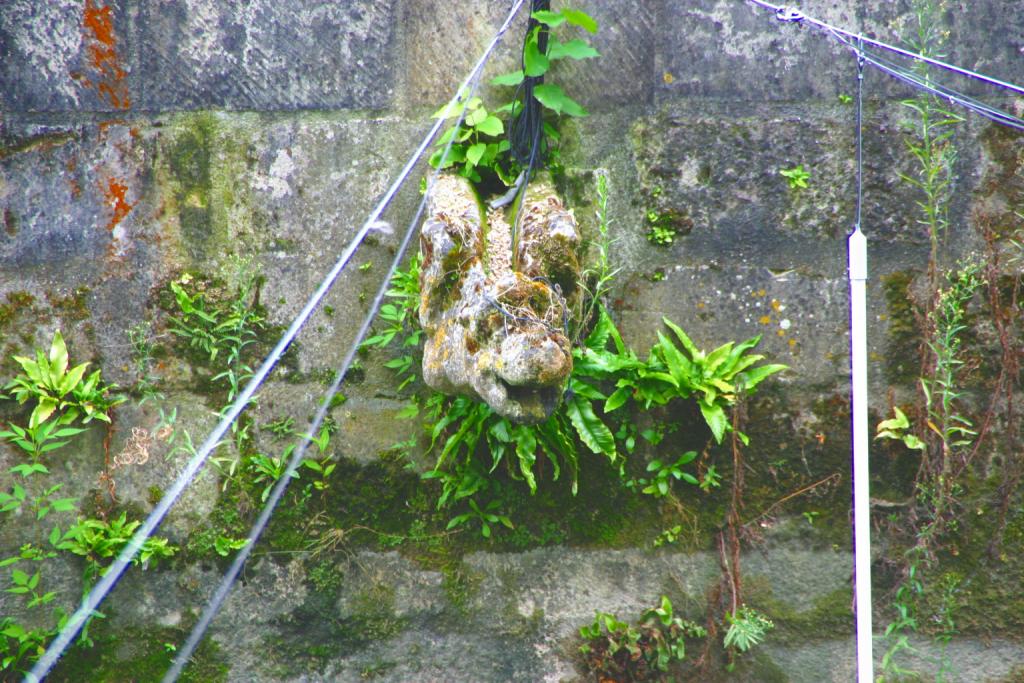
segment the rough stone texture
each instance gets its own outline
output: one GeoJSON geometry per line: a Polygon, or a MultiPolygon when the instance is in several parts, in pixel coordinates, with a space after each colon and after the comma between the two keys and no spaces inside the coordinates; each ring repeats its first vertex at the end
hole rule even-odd
{"type": "MultiPolygon", "coordinates": [[[[657,34],[656,68],[661,80],[657,94],[660,101],[693,96],[740,101],[835,100],[840,93],[852,94],[856,86],[856,66],[850,50],[813,26],[777,22],[772,13],[751,3],[726,0],[701,0],[697,3],[669,0],[662,6],[657,25],[673,27],[657,34]]],[[[1013,82],[1019,79],[1024,44],[1020,14],[1006,2],[965,5],[951,3],[944,17],[951,29],[944,56],[948,62],[1013,82]]],[[[807,15],[850,31],[862,31],[869,37],[897,46],[910,20],[909,2],[882,2],[839,3],[817,0],[800,3],[799,9],[807,15]]],[[[900,97],[912,96],[908,88],[889,77],[878,74],[871,82],[872,93],[900,97]]],[[[993,94],[990,87],[954,76],[943,76],[940,81],[962,92],[993,94]]],[[[908,69],[912,62],[896,58],[897,63],[908,69]]]]}
{"type": "Polygon", "coordinates": [[[468,395],[486,402],[496,412],[518,423],[540,423],[549,417],[559,404],[572,369],[571,350],[564,324],[576,296],[580,270],[577,254],[580,239],[572,213],[564,208],[551,186],[542,180],[531,186],[523,199],[519,235],[512,246],[507,218],[494,210],[485,218],[474,189],[463,177],[444,175],[431,190],[427,218],[421,230],[420,322],[426,334],[423,358],[423,376],[427,384],[443,393],[468,395]]]}
{"type": "Polygon", "coordinates": [[[131,77],[128,2],[121,0],[60,0],[52,2],[36,2],[32,0],[13,0],[0,7],[0,111],[116,111],[129,109],[132,105],[130,82],[131,77]]]}
{"type": "Polygon", "coordinates": [[[326,4],[312,1],[283,5],[272,2],[230,2],[145,0],[138,10],[137,33],[140,42],[148,47],[140,52],[139,105],[145,109],[191,109],[208,107],[234,109],[298,109],[331,108],[376,109],[385,107],[393,95],[389,54],[392,36],[394,2],[353,2],[326,4]]]}
{"type": "MultiPolygon", "coordinates": [[[[338,624],[358,623],[372,614],[379,625],[390,621],[389,637],[344,648],[332,644],[342,635],[324,633],[325,643],[338,653],[323,665],[310,668],[301,681],[359,681],[372,667],[379,667],[379,681],[544,681],[579,680],[571,662],[578,627],[592,621],[595,610],[633,616],[656,602],[664,591],[670,593],[682,614],[698,613],[705,589],[717,578],[716,559],[710,554],[643,553],[635,550],[598,552],[563,549],[539,549],[515,555],[478,553],[465,557],[462,568],[470,587],[455,600],[440,572],[419,569],[395,553],[362,553],[333,564],[345,577],[329,615],[338,624]]],[[[807,605],[837,589],[852,569],[847,555],[782,546],[751,562],[750,580],[762,581],[780,594],[799,584],[807,605]]],[[[251,647],[252,635],[232,625],[251,621],[255,613],[247,603],[260,588],[243,587],[215,623],[215,637],[224,645],[251,647]]],[[[273,681],[292,640],[291,619],[285,618],[275,622],[283,647],[262,660],[246,660],[233,668],[230,681],[273,681]]],[[[854,657],[847,641],[834,649],[835,660],[818,662],[807,669],[807,675],[825,676],[854,657]]],[[[257,570],[253,584],[265,587],[269,579],[257,570]]],[[[761,681],[756,669],[735,680],[761,681]]],[[[259,614],[264,624],[273,621],[259,614]]],[[[784,658],[776,664],[786,668],[784,658]]]]}
{"type": "MultiPolygon", "coordinates": [[[[508,3],[447,1],[298,3],[137,0],[0,1],[0,341],[4,382],[14,371],[8,357],[45,344],[60,326],[76,361],[91,360],[107,380],[130,386],[137,378],[125,330],[146,319],[166,335],[166,283],[186,271],[231,281],[233,257],[246,257],[265,278],[260,297],[273,325],[288,325],[359,227],[431,122],[424,116],[447,99],[507,11],[508,3]]],[[[762,475],[768,461],[818,478],[837,471],[845,488],[848,417],[846,234],[853,219],[853,108],[836,100],[854,89],[852,57],[811,28],[779,24],[767,13],[739,0],[650,0],[629,4],[596,0],[586,5],[603,26],[594,40],[602,59],[557,65],[551,77],[593,112],[587,120],[563,122],[564,196],[585,239],[594,235],[594,173],[608,173],[617,283],[612,312],[631,346],[644,351],[665,315],[682,324],[703,349],[762,333],[759,351],[792,369],[766,382],[749,408],[749,467],[762,475]],[[653,247],[646,238],[648,211],[673,214],[679,233],[669,248],[653,247]],[[793,191],[778,172],[802,164],[811,174],[807,190],[793,191]]],[[[508,681],[573,680],[573,634],[599,609],[633,617],[665,591],[689,614],[698,615],[718,560],[707,554],[565,548],[470,554],[443,573],[394,554],[343,550],[316,560],[301,552],[269,556],[261,546],[214,628],[212,640],[231,656],[231,681],[508,681]],[[333,589],[314,570],[320,560],[337,573],[333,589]]],[[[872,406],[878,415],[915,390],[904,305],[927,261],[928,241],[915,223],[914,196],[898,177],[912,168],[900,131],[906,88],[869,70],[865,122],[865,225],[870,251],[869,303],[872,406]]],[[[152,436],[148,460],[122,464],[113,473],[120,501],[135,512],[147,512],[188,456],[157,437],[160,409],[177,411],[177,425],[201,441],[220,407],[203,389],[205,371],[170,353],[154,363],[168,396],[162,403],[119,407],[113,432],[97,424],[47,461],[63,494],[93,500],[104,455],[120,458],[140,428],[152,436]]],[[[385,217],[397,232],[369,243],[341,278],[259,398],[254,443],[261,453],[278,454],[285,443],[260,427],[289,416],[302,431],[363,317],[420,198],[412,182],[385,217]]],[[[772,521],[792,535],[743,557],[751,598],[812,620],[817,600],[848,596],[851,559],[845,533],[845,498],[830,513],[842,528],[830,537],[798,514],[815,510],[814,498],[796,498],[772,521]]],[[[1022,138],[972,117],[960,127],[949,258],[979,250],[972,224],[982,215],[1006,232],[1024,200],[1022,138]]],[[[364,354],[331,415],[339,427],[330,452],[372,469],[392,444],[422,435],[418,423],[396,419],[407,401],[382,363],[392,355],[364,354]]],[[[108,604],[114,629],[185,629],[218,581],[220,558],[128,573],[108,604]]],[[[1011,81],[1024,79],[1024,16],[1015,2],[951,4],[949,60],[1011,81]]],[[[850,681],[853,669],[853,642],[832,632],[820,638],[781,635],[797,619],[779,618],[779,628],[733,680],[850,681]]],[[[1015,614],[990,641],[959,634],[950,646],[957,681],[1017,681],[1023,660],[1015,614]]],[[[910,3],[819,0],[800,5],[810,14],[893,41],[910,3]]],[[[210,468],[173,511],[162,531],[181,544],[212,510],[224,481],[210,468]]],[[[28,537],[45,540],[51,521],[67,526],[68,516],[35,522],[25,513],[0,519],[0,557],[7,557],[28,537]]],[[[45,577],[65,608],[80,594],[82,562],[62,556],[45,577]]],[[[484,78],[515,68],[525,18],[520,16],[484,78]]],[[[970,589],[1016,566],[1020,536],[1008,535],[1007,561],[977,565],[970,589]]],[[[873,486],[884,489],[897,465],[888,450],[875,449],[873,486]]],[[[914,640],[923,657],[903,664],[933,676],[938,652],[933,642],[914,640]]],[[[885,628],[889,578],[878,575],[875,628],[885,628]]],[[[0,485],[21,454],[6,445],[0,449],[0,485]]],[[[992,613],[1018,599],[1010,590],[986,597],[992,613]]],[[[682,411],[659,415],[689,431],[701,425],[682,411]]],[[[20,601],[0,590],[0,615],[17,615],[20,601]]],[[[944,76],[953,87],[982,95],[993,91],[944,76]]],[[[0,401],[0,422],[24,417],[0,401]]],[[[777,499],[792,490],[779,482],[762,495],[777,499]]],[[[110,647],[128,665],[132,644],[110,647]]],[[[488,105],[508,94],[484,85],[488,105]]]]}

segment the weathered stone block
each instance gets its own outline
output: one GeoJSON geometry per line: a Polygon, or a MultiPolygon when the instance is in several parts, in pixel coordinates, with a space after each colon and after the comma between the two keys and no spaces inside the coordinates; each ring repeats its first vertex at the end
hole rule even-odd
{"type": "MultiPolygon", "coordinates": [[[[729,106],[702,107],[696,112],[678,106],[666,110],[663,115],[647,119],[633,129],[645,213],[678,212],[693,221],[686,242],[692,255],[693,244],[703,244],[722,255],[739,251],[761,256],[779,251],[775,245],[806,242],[821,243],[847,235],[855,222],[856,176],[853,108],[840,105],[819,108],[774,106],[754,116],[744,115],[729,106]],[[795,186],[780,172],[800,167],[808,174],[803,187],[795,186]]],[[[895,103],[867,108],[864,135],[864,229],[872,240],[922,245],[928,236],[918,222],[920,193],[900,176],[918,173],[917,163],[906,149],[906,136],[900,127],[910,110],[895,103]]],[[[953,181],[951,222],[955,224],[967,214],[966,194],[957,190],[969,188],[975,156],[963,154],[958,163],[963,173],[953,181]]]]}
{"type": "MultiPolygon", "coordinates": [[[[772,13],[748,3],[728,0],[700,0],[696,2],[671,0],[665,4],[658,24],[668,28],[657,33],[656,69],[661,76],[659,99],[686,97],[720,98],[744,101],[811,99],[833,99],[853,85],[856,71],[853,60],[836,59],[844,50],[813,29],[793,24],[779,25],[772,13]]],[[[855,25],[854,12],[848,7],[815,3],[802,5],[801,10],[837,24],[855,25]]]]}
{"type": "Polygon", "coordinates": [[[379,109],[387,106],[393,95],[391,48],[396,4],[393,0],[326,3],[309,0],[289,3],[200,0],[143,0],[138,12],[137,32],[140,47],[138,70],[139,106],[148,109],[216,108],[237,109],[379,109]]]}
{"type": "Polygon", "coordinates": [[[625,5],[614,0],[601,0],[578,4],[599,23],[599,30],[594,36],[581,29],[560,27],[556,30],[563,40],[579,37],[589,41],[600,53],[601,57],[580,61],[569,59],[557,61],[551,71],[551,81],[562,86],[566,92],[591,112],[600,112],[627,105],[645,105],[652,102],[656,84],[662,78],[655,70],[655,41],[650,39],[658,24],[658,3],[653,0],[639,0],[625,5]]]}
{"type": "Polygon", "coordinates": [[[52,2],[39,2],[35,0],[13,0],[0,6],[0,111],[116,111],[129,109],[133,104],[128,81],[131,75],[128,16],[124,0],[56,0],[52,2]]]}
{"type": "MultiPolygon", "coordinates": [[[[509,3],[473,2],[450,2],[443,0],[412,0],[402,3],[401,22],[403,52],[400,62],[403,101],[410,108],[437,108],[452,98],[461,82],[479,58],[510,10],[509,3]]],[[[486,82],[493,76],[519,68],[522,36],[525,29],[529,4],[526,3],[492,56],[482,78],[483,92],[487,92],[486,82]]]]}
{"type": "MultiPolygon", "coordinates": [[[[727,0],[702,0],[698,2],[667,2],[658,24],[674,29],[659,32],[656,63],[663,81],[658,91],[659,99],[698,96],[746,101],[810,99],[834,100],[841,93],[851,94],[856,86],[856,64],[852,49],[835,40],[829,33],[810,24],[779,23],[768,9],[727,0]]],[[[1013,4],[988,2],[950,8],[939,12],[940,29],[949,28],[944,45],[936,47],[948,62],[1013,82],[1019,81],[1024,62],[1024,18],[1013,4]]],[[[917,27],[908,2],[831,3],[822,0],[800,3],[799,10],[825,23],[906,49],[917,27]]],[[[870,68],[869,92],[887,97],[906,97],[914,95],[910,87],[870,68]]],[[[946,73],[938,80],[962,92],[995,94],[994,88],[946,73]]],[[[876,53],[905,68],[912,68],[912,62],[885,50],[876,53]]]]}

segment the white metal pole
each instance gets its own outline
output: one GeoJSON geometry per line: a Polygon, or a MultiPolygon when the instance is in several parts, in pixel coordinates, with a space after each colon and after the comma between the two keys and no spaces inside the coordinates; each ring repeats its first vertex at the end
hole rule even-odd
{"type": "Polygon", "coordinates": [[[855,564],[854,585],[856,600],[858,683],[873,683],[871,569],[871,555],[870,534],[867,401],[868,393],[867,371],[866,314],[867,240],[858,227],[848,238],[851,305],[851,336],[853,467],[854,511],[854,542],[855,564]]]}

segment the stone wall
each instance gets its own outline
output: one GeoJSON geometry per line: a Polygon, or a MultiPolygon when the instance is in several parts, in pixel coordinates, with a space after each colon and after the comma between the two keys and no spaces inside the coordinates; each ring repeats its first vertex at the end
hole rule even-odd
{"type": "MultiPolygon", "coordinates": [[[[170,284],[185,275],[232,288],[239,258],[263,278],[259,298],[271,325],[287,326],[351,239],[507,12],[507,2],[486,1],[5,0],[0,10],[0,334],[5,380],[18,371],[10,357],[44,345],[60,327],[76,360],[92,362],[108,380],[129,388],[139,380],[126,330],[150,320],[163,399],[118,406],[114,429],[93,428],[49,462],[66,495],[99,500],[104,459],[124,448],[134,426],[155,430],[161,416],[177,408],[177,426],[200,440],[223,401],[204,368],[167,329],[170,284]]],[[[592,114],[563,126],[564,194],[585,232],[594,230],[594,173],[608,173],[617,277],[613,313],[629,345],[646,350],[665,316],[681,323],[702,348],[762,334],[761,352],[791,369],[765,384],[748,407],[753,516],[799,488],[836,476],[833,488],[800,498],[763,519],[760,540],[743,559],[751,602],[775,617],[778,629],[727,680],[850,681],[854,672],[848,524],[848,309],[845,238],[854,210],[854,108],[839,97],[855,92],[855,59],[818,30],[783,23],[742,0],[593,0],[580,4],[602,24],[593,41],[602,58],[558,67],[552,76],[592,114]],[[681,234],[666,248],[648,242],[646,216],[651,212],[678,216],[681,234]],[[778,171],[801,164],[812,173],[807,190],[793,191],[778,171]]],[[[393,443],[418,435],[416,422],[396,420],[409,394],[397,390],[384,354],[368,354],[332,415],[340,428],[330,447],[345,473],[323,506],[336,518],[388,531],[391,541],[367,533],[317,556],[303,548],[325,533],[306,517],[286,515],[254,557],[200,652],[206,681],[553,681],[574,679],[575,632],[599,610],[634,616],[666,593],[698,620],[719,568],[709,535],[720,522],[724,496],[685,495],[694,542],[652,551],[651,543],[674,513],[612,499],[619,511],[556,493],[536,507],[568,528],[545,538],[540,515],[514,543],[461,539],[439,550],[415,533],[403,496],[424,497],[423,485],[388,454],[393,443]]],[[[866,80],[864,227],[870,252],[869,310],[873,425],[915,392],[916,341],[905,299],[928,265],[929,239],[915,223],[915,193],[900,177],[912,164],[900,133],[906,89],[869,69],[866,80]]],[[[102,680],[157,680],[168,660],[161,643],[180,641],[225,565],[207,546],[150,571],[131,570],[111,597],[93,650],[74,650],[54,680],[77,680],[84,667],[102,680]]],[[[257,449],[269,453],[284,446],[261,426],[291,417],[301,430],[354,335],[398,242],[393,235],[368,244],[344,275],[261,393],[252,428],[257,449]]],[[[1020,138],[973,116],[958,128],[955,192],[944,262],[982,249],[977,216],[1005,222],[1024,195],[1020,138]]],[[[1011,2],[948,3],[949,61],[1011,81],[1024,81],[1024,14],[1011,2]]],[[[994,598],[953,642],[956,681],[1009,680],[1024,662],[1019,613],[994,598]]],[[[815,17],[892,42],[911,9],[907,1],[808,0],[801,7],[815,17]]],[[[115,472],[118,507],[146,513],[188,455],[158,442],[148,463],[115,472]]],[[[178,505],[161,531],[182,546],[239,500],[224,498],[220,475],[208,470],[178,505]]],[[[906,495],[907,461],[881,449],[872,456],[878,492],[906,495]]],[[[0,517],[0,545],[5,557],[47,524],[25,515],[0,517]]],[[[68,606],[80,589],[80,562],[61,556],[49,576],[68,606]]],[[[982,559],[970,567],[978,595],[1020,569],[1012,557],[987,575],[982,559]]],[[[400,231],[409,222],[419,197],[412,181],[385,217],[400,231]]],[[[524,21],[512,29],[487,74],[513,69],[524,21]]],[[[654,416],[682,426],[683,441],[706,438],[686,408],[654,416]]],[[[893,576],[876,579],[876,626],[884,628],[893,576]]],[[[934,673],[938,644],[922,634],[917,670],[934,673]]],[[[4,444],[0,464],[4,473],[22,456],[4,444]]],[[[420,502],[429,531],[446,522],[420,502]]],[[[0,614],[15,614],[21,603],[3,593],[0,614]]],[[[25,417],[5,401],[3,421],[25,417]]],[[[955,83],[970,93],[992,95],[972,83],[955,83]]]]}

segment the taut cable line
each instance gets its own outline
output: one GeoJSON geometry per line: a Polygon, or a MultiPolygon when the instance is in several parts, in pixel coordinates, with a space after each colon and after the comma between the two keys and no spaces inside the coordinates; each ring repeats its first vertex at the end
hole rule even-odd
{"type": "MultiPolygon", "coordinates": [[[[197,474],[227,431],[250,402],[255,393],[335,283],[355,252],[370,233],[381,229],[380,217],[408,178],[444,123],[440,117],[430,129],[387,191],[329,273],[250,380],[156,506],[71,616],[24,679],[25,683],[38,683],[47,675],[126,570],[145,542],[155,531],[170,509],[197,474]]],[[[525,0],[516,0],[507,17],[474,67],[463,81],[456,95],[456,101],[463,103],[462,116],[469,99],[465,90],[478,80],[485,64],[518,13],[525,0]]],[[[347,371],[359,343],[369,326],[366,322],[343,365],[347,371]]],[[[390,274],[371,308],[371,320],[379,307],[389,283],[390,274]]],[[[411,237],[411,230],[406,236],[391,270],[392,274],[411,237]]],[[[324,418],[329,401],[325,401],[318,414],[317,429],[324,418]]],[[[331,390],[336,394],[345,371],[337,376],[331,390]]],[[[296,453],[304,453],[309,441],[307,434],[296,453]]],[[[287,476],[277,483],[283,493],[282,481],[287,481],[287,476]]]]}
{"type": "Polygon", "coordinates": [[[755,5],[773,11],[778,20],[791,23],[807,23],[837,36],[843,36],[852,42],[867,45],[907,57],[976,80],[1001,88],[1012,91],[1024,97],[1024,87],[930,57],[846,30],[805,14],[798,9],[782,5],[777,5],[761,0],[747,0],[755,5]]]}

